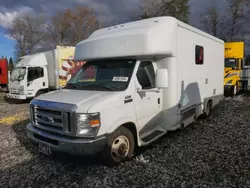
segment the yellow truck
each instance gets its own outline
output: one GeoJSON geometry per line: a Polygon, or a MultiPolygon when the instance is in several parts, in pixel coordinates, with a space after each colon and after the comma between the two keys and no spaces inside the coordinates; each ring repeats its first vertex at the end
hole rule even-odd
{"type": "Polygon", "coordinates": [[[244,64],[244,42],[226,42],[225,45],[225,58],[224,77],[224,92],[226,96],[234,96],[246,88],[246,81],[242,76],[242,72],[244,64]]]}

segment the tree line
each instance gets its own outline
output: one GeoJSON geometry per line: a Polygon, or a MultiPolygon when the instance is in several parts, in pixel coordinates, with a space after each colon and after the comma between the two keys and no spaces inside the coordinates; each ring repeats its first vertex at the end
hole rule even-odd
{"type": "Polygon", "coordinates": [[[8,60],[7,57],[2,56],[1,59],[5,59],[7,61],[8,65],[8,70],[11,72],[14,68],[14,63],[12,58],[11,56],[8,60]]]}
{"type": "Polygon", "coordinates": [[[9,30],[10,36],[16,40],[16,56],[18,57],[34,53],[39,47],[61,45],[65,45],[74,46],[78,42],[86,38],[92,32],[100,27],[100,22],[97,18],[93,10],[88,7],[82,6],[75,9],[68,9],[64,11],[58,12],[47,20],[44,15],[25,15],[21,17],[16,18],[13,22],[13,27],[9,30]]]}
{"type": "MultiPolygon", "coordinates": [[[[42,15],[24,15],[26,16],[16,18],[13,22],[13,27],[9,30],[9,34],[16,40],[16,57],[34,53],[41,47],[48,45],[66,45],[75,46],[77,42],[85,39],[95,30],[108,25],[112,25],[114,23],[105,23],[105,20],[101,21],[91,7],[80,6],[75,9],[67,9],[57,13],[49,18],[42,15]]],[[[245,41],[246,36],[250,34],[249,26],[250,20],[249,14],[250,12],[250,0],[227,0],[227,6],[225,11],[221,11],[215,0],[212,0],[210,5],[200,16],[201,29],[213,35],[226,41],[245,41]]],[[[173,16],[182,21],[190,24],[194,26],[189,20],[190,10],[189,0],[140,0],[140,9],[139,13],[132,16],[131,21],[159,16],[173,16]]]]}
{"type": "Polygon", "coordinates": [[[206,11],[202,14],[201,19],[201,23],[205,31],[215,36],[224,40],[225,41],[244,41],[246,38],[250,33],[249,27],[250,21],[250,0],[227,0],[228,4],[225,11],[221,11],[217,5],[216,2],[211,3],[211,4],[206,11]]]}

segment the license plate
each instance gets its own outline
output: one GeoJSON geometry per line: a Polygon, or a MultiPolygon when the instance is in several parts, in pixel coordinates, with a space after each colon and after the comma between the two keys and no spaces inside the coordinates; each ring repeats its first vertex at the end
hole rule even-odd
{"type": "Polygon", "coordinates": [[[50,155],[52,153],[50,147],[50,145],[42,143],[39,143],[39,152],[44,153],[42,154],[50,155]]]}

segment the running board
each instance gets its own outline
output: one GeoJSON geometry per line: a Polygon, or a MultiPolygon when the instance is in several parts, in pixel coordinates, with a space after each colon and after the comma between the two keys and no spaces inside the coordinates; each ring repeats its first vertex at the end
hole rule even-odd
{"type": "Polygon", "coordinates": [[[167,131],[163,129],[159,126],[158,126],[153,129],[147,132],[140,135],[140,138],[142,146],[147,145],[152,142],[156,140],[165,134],[167,131]]]}

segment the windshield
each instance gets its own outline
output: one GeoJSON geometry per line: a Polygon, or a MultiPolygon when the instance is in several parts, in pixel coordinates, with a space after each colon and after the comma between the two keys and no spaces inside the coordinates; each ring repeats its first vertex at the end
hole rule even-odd
{"type": "Polygon", "coordinates": [[[70,79],[65,87],[65,88],[69,89],[96,90],[118,91],[122,91],[126,89],[128,86],[131,77],[133,72],[134,67],[136,63],[136,60],[124,60],[118,59],[120,60],[104,60],[92,61],[85,63],[81,69],[70,79]]]}
{"type": "Polygon", "coordinates": [[[234,59],[225,59],[225,67],[229,67],[234,68],[236,65],[236,60],[234,59]]]}
{"type": "Polygon", "coordinates": [[[26,73],[26,67],[17,67],[19,68],[15,68],[11,73],[10,80],[13,81],[19,81],[23,80],[26,73]]]}

